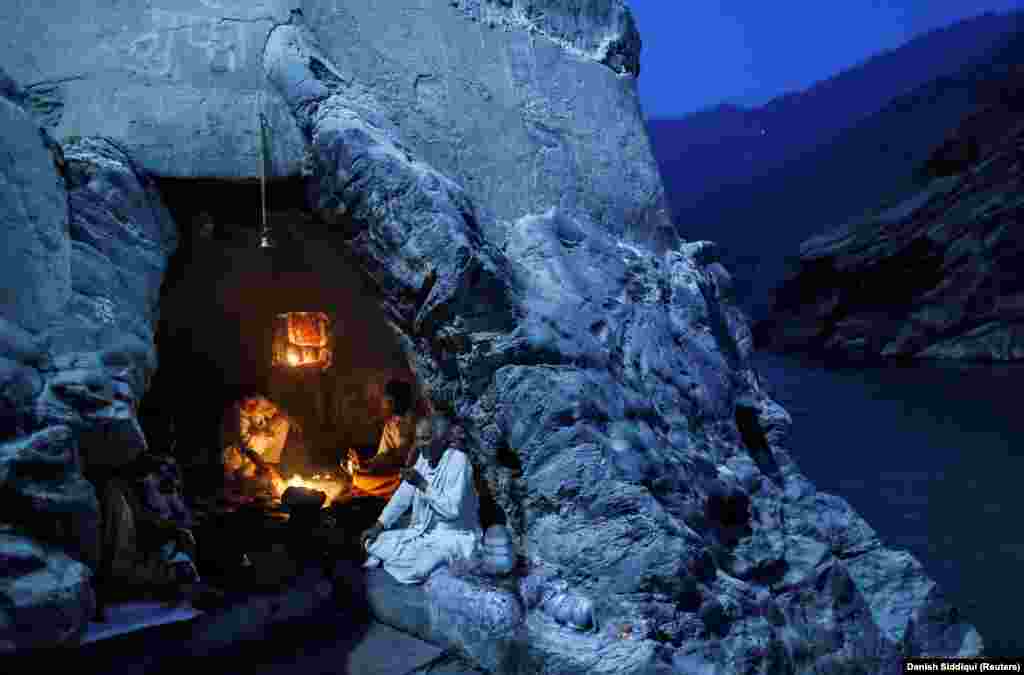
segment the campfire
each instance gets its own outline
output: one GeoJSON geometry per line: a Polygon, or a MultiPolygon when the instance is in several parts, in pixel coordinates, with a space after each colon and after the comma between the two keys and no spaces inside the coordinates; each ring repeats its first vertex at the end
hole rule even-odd
{"type": "Polygon", "coordinates": [[[340,478],[328,473],[323,474],[315,474],[310,478],[304,478],[296,474],[286,481],[275,486],[275,495],[279,500],[288,487],[300,487],[325,493],[327,497],[324,503],[325,509],[340,494],[346,489],[346,482],[340,478]]]}

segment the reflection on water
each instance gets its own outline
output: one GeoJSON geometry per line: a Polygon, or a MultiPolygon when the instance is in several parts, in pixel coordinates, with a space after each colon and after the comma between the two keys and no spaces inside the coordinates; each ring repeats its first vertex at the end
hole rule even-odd
{"type": "Polygon", "coordinates": [[[971,365],[939,362],[839,369],[796,357],[760,354],[755,361],[762,380],[794,418],[789,450],[802,470],[820,490],[844,496],[890,547],[910,550],[985,638],[988,654],[1024,656],[1024,586],[1019,579],[1024,567],[1024,486],[1020,485],[1024,470],[1024,364],[971,365]]]}

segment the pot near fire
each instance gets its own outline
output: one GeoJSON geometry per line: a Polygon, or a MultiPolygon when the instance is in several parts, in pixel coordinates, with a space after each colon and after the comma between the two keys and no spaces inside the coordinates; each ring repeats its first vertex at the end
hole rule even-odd
{"type": "Polygon", "coordinates": [[[282,495],[282,505],[291,513],[291,520],[293,524],[308,523],[312,526],[319,518],[321,509],[327,497],[324,492],[298,486],[289,486],[282,495]]]}

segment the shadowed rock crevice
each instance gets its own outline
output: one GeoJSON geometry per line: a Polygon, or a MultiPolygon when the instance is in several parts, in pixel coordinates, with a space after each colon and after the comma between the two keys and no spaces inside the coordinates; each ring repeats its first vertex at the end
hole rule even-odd
{"type": "Polygon", "coordinates": [[[761,425],[758,408],[752,402],[741,402],[735,408],[735,421],[744,445],[763,474],[777,481],[781,479],[779,466],[772,454],[767,434],[761,425]]]}

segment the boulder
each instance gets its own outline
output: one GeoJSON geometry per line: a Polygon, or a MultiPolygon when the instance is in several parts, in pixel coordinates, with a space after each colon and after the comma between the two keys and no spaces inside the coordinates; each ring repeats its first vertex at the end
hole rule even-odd
{"type": "Polygon", "coordinates": [[[88,567],[70,558],[60,550],[40,543],[30,538],[9,532],[0,532],[0,610],[0,652],[74,645],[80,639],[95,611],[95,599],[90,585],[91,573],[88,567]]]}
{"type": "Polygon", "coordinates": [[[119,147],[107,139],[79,139],[64,147],[70,216],[72,286],[69,301],[61,317],[51,322],[38,338],[50,358],[42,368],[45,384],[35,408],[38,425],[69,425],[76,431],[87,466],[106,467],[121,466],[131,461],[148,446],[136,417],[136,409],[157,366],[154,341],[160,288],[169,257],[176,245],[177,230],[160,198],[152,178],[141,173],[119,147]]]}
{"type": "Polygon", "coordinates": [[[520,662],[525,641],[524,611],[517,594],[477,576],[454,574],[446,568],[438,569],[423,585],[405,585],[397,583],[382,567],[367,571],[366,580],[366,595],[371,612],[380,621],[440,646],[457,649],[491,672],[501,673],[528,672],[520,662]]]}
{"type": "Polygon", "coordinates": [[[55,516],[90,513],[96,513],[98,508],[95,492],[90,484],[82,476],[77,440],[72,429],[66,426],[52,426],[0,445],[0,483],[7,522],[26,523],[31,520],[52,520],[55,516]]]}
{"type": "MultiPolygon", "coordinates": [[[[98,504],[94,488],[83,476],[83,458],[92,465],[116,465],[131,461],[146,444],[134,410],[156,365],[153,342],[159,286],[177,233],[150,180],[137,173],[128,158],[107,140],[85,140],[62,148],[56,145],[22,106],[32,106],[33,96],[19,89],[3,74],[5,97],[0,100],[0,140],[10,164],[0,199],[7,217],[1,250],[16,257],[1,263],[0,282],[0,458],[0,496],[7,524],[46,545],[18,543],[19,557],[0,574],[5,606],[0,639],[6,648],[48,647],[73,642],[92,613],[91,571],[98,563],[98,504]],[[37,560],[38,569],[26,571],[29,560],[37,560]]],[[[4,548],[23,535],[5,535],[4,548]]]]}
{"type": "Polygon", "coordinates": [[[136,397],[129,379],[131,374],[128,368],[111,369],[102,365],[96,352],[82,355],[65,355],[57,360],[53,369],[44,372],[47,377],[46,386],[36,403],[37,420],[47,425],[65,425],[75,430],[85,464],[89,467],[113,467],[127,465],[146,449],[147,443],[136,416],[136,397]]]}
{"type": "Polygon", "coordinates": [[[44,345],[53,355],[101,353],[104,364],[127,366],[134,370],[129,381],[136,401],[141,398],[145,382],[156,367],[153,343],[160,287],[169,257],[176,247],[177,231],[151,177],[140,172],[120,147],[108,140],[86,138],[64,146],[70,215],[72,290],[64,315],[48,327],[43,336],[44,345]]]}
{"type": "Polygon", "coordinates": [[[42,377],[38,370],[22,362],[0,356],[0,440],[9,438],[25,433],[31,424],[31,411],[36,398],[42,390],[42,377]]]}
{"type": "Polygon", "coordinates": [[[4,150],[0,166],[0,203],[6,205],[0,230],[4,243],[0,250],[0,312],[5,320],[30,331],[37,331],[61,312],[71,294],[70,257],[70,242],[66,235],[68,226],[67,195],[52,154],[44,141],[44,134],[28,111],[23,108],[20,92],[16,87],[6,96],[0,96],[0,133],[4,150]]]}

